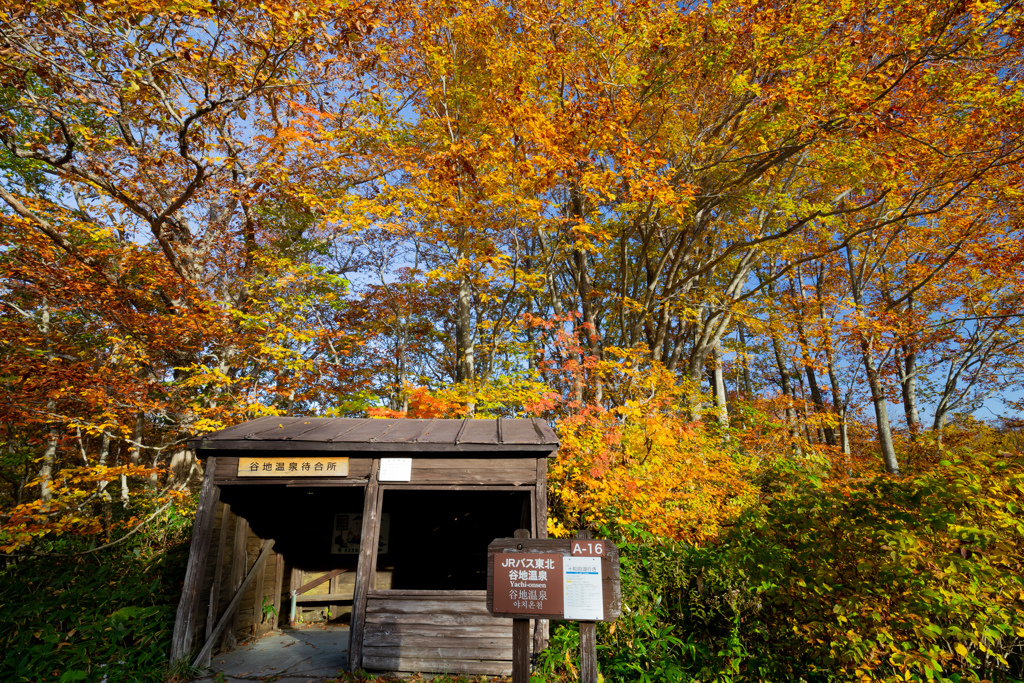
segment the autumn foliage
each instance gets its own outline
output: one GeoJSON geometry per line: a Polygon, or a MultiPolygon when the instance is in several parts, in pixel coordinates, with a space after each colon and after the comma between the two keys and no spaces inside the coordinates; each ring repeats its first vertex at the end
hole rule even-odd
{"type": "MultiPolygon", "coordinates": [[[[823,506],[846,490],[894,498],[907,492],[898,476],[943,478],[947,453],[983,433],[995,436],[973,451],[1019,452],[1024,178],[1022,7],[1015,2],[909,3],[747,1],[673,6],[642,1],[408,2],[51,2],[0,5],[0,549],[6,557],[98,549],[188,509],[200,469],[186,438],[263,415],[456,417],[535,416],[556,426],[563,445],[550,467],[551,534],[589,525],[641,545],[651,539],[716,548],[750,515],[819,481],[823,506]]],[[[849,669],[869,677],[886,666],[878,641],[849,669]]],[[[942,677],[910,662],[898,672],[942,677]]]]}

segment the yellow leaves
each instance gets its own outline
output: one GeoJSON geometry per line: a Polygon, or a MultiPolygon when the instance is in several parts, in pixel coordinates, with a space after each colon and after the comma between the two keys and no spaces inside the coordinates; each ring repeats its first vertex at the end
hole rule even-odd
{"type": "Polygon", "coordinates": [[[548,471],[557,508],[563,510],[558,522],[564,529],[593,523],[636,524],[656,534],[696,542],[715,537],[721,524],[732,518],[753,493],[742,469],[722,446],[683,416],[683,409],[673,400],[687,396],[687,392],[654,374],[648,375],[641,369],[632,369],[645,397],[630,398],[613,411],[595,410],[561,420],[559,456],[548,471]]]}
{"type": "Polygon", "coordinates": [[[742,94],[749,92],[759,97],[761,96],[761,86],[750,81],[751,70],[748,70],[734,75],[730,84],[731,91],[735,94],[742,94]]]}
{"type": "Polygon", "coordinates": [[[196,420],[194,427],[195,434],[199,434],[213,432],[225,428],[226,426],[222,420],[208,418],[204,417],[196,420]]]}

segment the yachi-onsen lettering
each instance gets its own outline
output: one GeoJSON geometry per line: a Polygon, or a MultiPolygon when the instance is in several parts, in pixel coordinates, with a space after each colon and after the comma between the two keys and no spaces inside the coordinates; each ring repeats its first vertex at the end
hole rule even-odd
{"type": "Polygon", "coordinates": [[[239,457],[237,476],[242,477],[314,477],[318,476],[339,477],[344,477],[348,475],[349,468],[348,458],[332,456],[311,458],[293,457],[239,457]]]}
{"type": "Polygon", "coordinates": [[[525,608],[543,610],[544,603],[548,601],[547,585],[550,571],[554,569],[554,561],[549,558],[522,558],[506,557],[502,568],[507,571],[510,586],[509,597],[514,607],[521,609],[525,608]]]}

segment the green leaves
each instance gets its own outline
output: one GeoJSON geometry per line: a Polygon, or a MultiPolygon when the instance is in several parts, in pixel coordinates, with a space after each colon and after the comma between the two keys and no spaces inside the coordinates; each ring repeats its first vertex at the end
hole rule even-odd
{"type": "Polygon", "coordinates": [[[109,683],[132,683],[165,680],[170,639],[187,549],[182,530],[173,523],[137,536],[138,540],[127,548],[121,547],[81,558],[23,560],[0,571],[0,680],[27,683],[56,683],[105,680],[109,683]]]}
{"type": "MultiPolygon", "coordinates": [[[[749,511],[715,544],[698,549],[631,530],[632,541],[622,540],[623,617],[599,637],[602,672],[618,672],[623,680],[639,680],[655,667],[664,680],[808,680],[823,681],[914,680],[919,681],[1018,680],[1022,664],[1017,651],[1024,636],[1024,574],[1019,549],[1024,546],[1020,517],[1008,511],[1024,502],[1017,485],[1024,477],[1024,456],[997,458],[973,453],[926,474],[896,480],[883,476],[856,481],[844,486],[795,479],[786,489],[773,492],[772,504],[749,511]]],[[[545,661],[549,671],[562,671],[570,642],[560,634],[545,661]]]]}

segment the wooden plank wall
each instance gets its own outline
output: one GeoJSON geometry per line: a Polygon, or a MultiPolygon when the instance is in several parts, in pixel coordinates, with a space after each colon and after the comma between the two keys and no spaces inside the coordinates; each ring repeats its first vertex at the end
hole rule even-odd
{"type": "Polygon", "coordinates": [[[537,460],[533,458],[413,458],[410,484],[465,485],[534,485],[537,480],[537,460]]]}
{"type": "Polygon", "coordinates": [[[486,591],[370,591],[367,602],[362,665],[366,670],[385,671],[450,673],[467,673],[510,676],[512,665],[512,620],[491,617],[486,607],[486,591]]]}
{"type": "MultiPolygon", "coordinates": [[[[387,571],[367,577],[363,668],[375,670],[468,673],[505,676],[511,672],[512,640],[511,621],[491,617],[486,608],[484,591],[448,591],[440,600],[437,590],[425,596],[414,595],[415,591],[392,591],[387,571]]],[[[202,586],[200,590],[200,624],[197,646],[205,641],[241,581],[257,557],[261,542],[244,519],[238,518],[227,504],[220,502],[217,509],[202,586]]],[[[460,485],[484,490],[491,486],[521,486],[527,490],[544,481],[547,464],[545,458],[414,458],[410,482],[384,483],[395,488],[427,488],[441,490],[460,485]]],[[[287,620],[289,591],[293,582],[292,567],[275,551],[244,596],[232,625],[215,651],[223,652],[277,627],[279,620],[287,620]],[[263,613],[264,598],[276,608],[278,617],[263,613]]],[[[293,480],[274,482],[302,486],[357,486],[374,479],[370,459],[351,458],[350,477],[345,480],[293,480]]],[[[341,604],[330,604],[331,616],[352,610],[345,602],[355,587],[356,571],[351,571],[315,591],[339,596],[341,604]]],[[[219,457],[215,474],[216,484],[268,484],[267,480],[241,481],[236,478],[237,458],[219,457]]],[[[542,490],[533,497],[534,533],[545,536],[546,498],[542,490]]],[[[536,632],[534,644],[546,645],[546,623],[536,632]]],[[[361,631],[358,615],[353,615],[353,637],[361,631]]],[[[368,495],[368,506],[379,502],[376,495],[368,495]]],[[[327,605],[307,604],[304,609],[322,609],[327,605]]],[[[309,574],[301,578],[307,581],[316,576],[309,574]]]]}
{"type": "MultiPolygon", "coordinates": [[[[298,597],[297,616],[300,621],[308,621],[311,615],[328,609],[332,620],[347,614],[351,615],[356,573],[353,569],[342,573],[328,581],[307,591],[298,597]],[[327,601],[328,597],[338,602],[327,601]]],[[[289,566],[287,577],[291,586],[300,586],[326,575],[327,571],[310,572],[289,566]]],[[[286,598],[285,610],[289,607],[286,598]]],[[[288,617],[284,614],[283,619],[288,617]]]]}
{"type": "MultiPolygon", "coordinates": [[[[240,583],[257,558],[262,540],[254,534],[245,520],[237,517],[227,504],[220,502],[218,506],[209,552],[209,556],[200,594],[200,616],[205,628],[200,630],[198,646],[205,642],[240,583]]],[[[286,585],[283,558],[274,551],[243,597],[231,628],[215,651],[225,651],[276,628],[283,608],[281,594],[286,585]],[[267,604],[275,607],[278,617],[271,611],[263,612],[264,598],[267,604]]]]}
{"type": "MultiPolygon", "coordinates": [[[[433,458],[417,457],[413,453],[410,484],[467,485],[534,485],[537,480],[537,458],[529,457],[507,458],[433,458]]],[[[371,459],[351,457],[349,461],[349,476],[344,478],[249,478],[237,476],[238,456],[218,456],[215,477],[216,485],[255,485],[280,484],[298,486],[330,486],[365,485],[371,469],[371,459]]]]}

